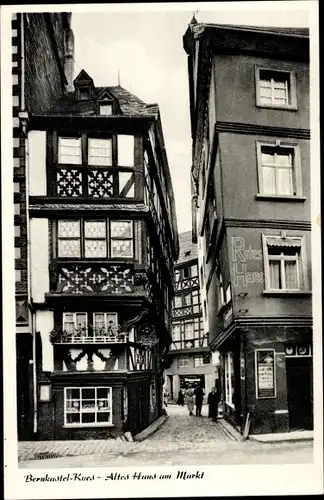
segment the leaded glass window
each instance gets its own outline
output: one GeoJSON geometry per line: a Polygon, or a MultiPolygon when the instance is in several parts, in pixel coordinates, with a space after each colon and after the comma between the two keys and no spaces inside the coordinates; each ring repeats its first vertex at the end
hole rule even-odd
{"type": "Polygon", "coordinates": [[[58,220],[58,256],[62,258],[78,258],[81,256],[80,235],[80,221],[76,220],[58,220]]]}
{"type": "Polygon", "coordinates": [[[96,426],[112,424],[112,387],[77,387],[68,388],[66,387],[64,391],[64,403],[65,425],[70,426],[96,426]]]}
{"type": "Polygon", "coordinates": [[[111,233],[111,257],[126,257],[133,258],[133,228],[132,221],[111,221],[110,227],[111,233]]]}
{"type": "Polygon", "coordinates": [[[84,234],[85,258],[103,258],[107,257],[107,249],[106,226],[106,220],[101,220],[99,221],[85,221],[84,226],[84,234]]]}

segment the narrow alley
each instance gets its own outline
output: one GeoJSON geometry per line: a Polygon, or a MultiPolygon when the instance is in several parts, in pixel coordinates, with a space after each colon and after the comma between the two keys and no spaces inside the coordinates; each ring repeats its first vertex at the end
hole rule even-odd
{"type": "MultiPolygon", "coordinates": [[[[207,416],[207,407],[203,406],[202,417],[189,416],[187,408],[169,405],[167,409],[169,417],[160,429],[147,439],[141,442],[124,443],[103,451],[102,440],[97,440],[97,449],[92,448],[87,452],[87,442],[82,443],[82,455],[76,455],[77,441],[65,441],[64,446],[64,456],[38,460],[24,460],[19,463],[20,468],[62,468],[108,466],[125,466],[144,465],[148,466],[179,465],[216,465],[245,464],[310,463],[312,459],[312,442],[286,443],[260,443],[249,441],[238,441],[232,438],[225,432],[220,424],[212,422],[207,416]]],[[[62,442],[44,442],[43,453],[55,455],[54,451],[62,442]]],[[[20,452],[28,445],[24,443],[19,443],[20,452]]]]}

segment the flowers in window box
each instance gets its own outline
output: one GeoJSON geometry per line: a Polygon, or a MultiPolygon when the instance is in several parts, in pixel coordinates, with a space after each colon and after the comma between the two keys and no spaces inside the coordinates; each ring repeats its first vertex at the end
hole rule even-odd
{"type": "Polygon", "coordinates": [[[49,336],[50,338],[50,342],[53,343],[62,343],[68,339],[70,335],[66,330],[52,329],[49,336]]]}

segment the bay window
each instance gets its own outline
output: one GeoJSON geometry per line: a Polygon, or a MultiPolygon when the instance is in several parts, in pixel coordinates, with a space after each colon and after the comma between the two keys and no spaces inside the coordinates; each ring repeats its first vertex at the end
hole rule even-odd
{"type": "Polygon", "coordinates": [[[64,387],[64,424],[67,426],[79,426],[84,427],[112,425],[112,387],[72,387],[70,388],[64,387]]]}
{"type": "Polygon", "coordinates": [[[115,258],[133,258],[134,254],[133,231],[133,221],[129,220],[125,221],[104,219],[98,220],[80,220],[62,219],[57,222],[58,229],[57,233],[58,237],[57,254],[58,258],[87,258],[91,259],[95,258],[99,259],[108,257],[115,258]]]}

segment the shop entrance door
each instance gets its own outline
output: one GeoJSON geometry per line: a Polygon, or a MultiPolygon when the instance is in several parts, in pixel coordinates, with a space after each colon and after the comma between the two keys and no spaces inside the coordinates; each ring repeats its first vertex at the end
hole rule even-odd
{"type": "Polygon", "coordinates": [[[312,392],[311,388],[312,380],[312,358],[308,357],[297,357],[293,358],[286,358],[287,395],[289,415],[289,426],[291,431],[296,430],[311,430],[313,427],[312,392]]]}

